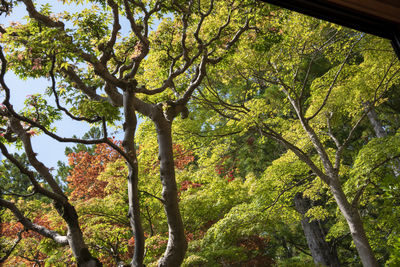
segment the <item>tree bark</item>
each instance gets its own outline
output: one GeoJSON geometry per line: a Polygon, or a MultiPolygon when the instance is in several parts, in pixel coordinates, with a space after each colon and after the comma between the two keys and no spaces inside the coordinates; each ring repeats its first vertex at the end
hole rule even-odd
{"type": "MultiPolygon", "coordinates": [[[[372,127],[373,127],[376,137],[381,138],[385,137],[389,134],[385,131],[380,120],[379,119],[374,107],[370,107],[370,103],[366,102],[365,104],[364,102],[365,109],[367,112],[367,116],[372,127]]],[[[395,159],[392,166],[393,171],[395,176],[398,177],[400,176],[400,161],[397,159],[395,159]]]]}
{"type": "Polygon", "coordinates": [[[371,103],[367,102],[365,104],[364,102],[365,109],[367,112],[367,116],[373,128],[375,133],[378,138],[386,137],[387,135],[386,131],[384,130],[382,125],[380,121],[374,108],[373,107],[369,108],[370,104],[371,103]]]}
{"type": "Polygon", "coordinates": [[[144,237],[144,233],[141,220],[140,213],[139,193],[138,186],[138,163],[136,153],[135,142],[134,138],[137,124],[137,120],[133,103],[133,92],[127,88],[123,95],[124,115],[125,119],[124,126],[124,137],[122,145],[123,145],[125,151],[130,159],[130,162],[127,162],[128,168],[128,188],[129,210],[129,217],[135,241],[134,254],[131,263],[131,267],[142,267],[143,265],[145,247],[144,246],[145,241],[144,237]]]}
{"type": "Polygon", "coordinates": [[[366,235],[362,221],[357,209],[348,202],[347,198],[342,189],[338,175],[338,169],[335,169],[332,164],[327,153],[320,140],[315,132],[299,113],[298,114],[303,128],[307,133],[313,145],[320,157],[326,173],[325,177],[320,177],[321,179],[326,181],[326,176],[328,179],[327,184],[329,185],[331,193],[332,193],[341,212],[345,218],[348,225],[356,248],[362,263],[366,267],[377,267],[378,265],[366,235]]]}
{"type": "Polygon", "coordinates": [[[303,215],[303,219],[301,220],[301,224],[306,238],[308,246],[311,252],[315,264],[319,266],[339,267],[340,264],[337,253],[336,248],[331,246],[325,239],[325,233],[321,227],[320,222],[316,220],[310,221],[309,218],[304,216],[306,213],[312,206],[309,199],[304,198],[301,193],[297,193],[294,198],[295,205],[296,209],[299,213],[303,215]]]}
{"type": "Polygon", "coordinates": [[[362,263],[366,267],[375,267],[379,266],[376,260],[373,252],[371,248],[364,229],[362,221],[357,209],[352,206],[348,201],[341,187],[339,180],[337,176],[331,178],[331,182],[329,186],[332,193],[341,212],[346,220],[349,227],[352,238],[362,263]]]}
{"type": "Polygon", "coordinates": [[[187,243],[184,232],[184,228],[178,204],[177,187],[175,177],[172,140],[171,122],[166,120],[162,112],[161,108],[157,105],[158,115],[154,121],[156,126],[159,149],[160,171],[160,176],[163,188],[162,193],[164,204],[164,209],[166,214],[169,231],[169,237],[166,250],[163,256],[159,261],[158,266],[167,267],[175,267],[180,266],[183,261],[187,248],[187,243]]]}
{"type": "Polygon", "coordinates": [[[67,235],[68,243],[77,261],[79,267],[97,267],[102,266],[99,260],[93,257],[89,251],[87,246],[84,241],[82,232],[79,225],[78,216],[74,207],[68,203],[62,204],[54,203],[55,207],[58,212],[63,218],[67,225],[67,235]]]}
{"type": "Polygon", "coordinates": [[[30,137],[23,128],[19,120],[12,117],[9,120],[11,128],[18,136],[21,140],[30,163],[40,174],[46,181],[54,192],[58,197],[53,199],[54,201],[54,205],[57,211],[67,224],[68,231],[67,232],[67,237],[68,243],[77,261],[78,266],[87,267],[93,267],[102,266],[98,259],[94,258],[89,251],[84,241],[82,232],[80,228],[77,213],[74,207],[69,203],[67,198],[60,187],[57,183],[47,167],[41,162],[37,158],[32,148],[30,137]]]}

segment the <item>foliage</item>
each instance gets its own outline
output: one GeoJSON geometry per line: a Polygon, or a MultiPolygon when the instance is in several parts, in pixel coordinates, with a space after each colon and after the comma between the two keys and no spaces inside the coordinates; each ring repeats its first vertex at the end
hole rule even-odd
{"type": "MultiPolygon", "coordinates": [[[[95,197],[102,198],[106,195],[105,190],[107,183],[106,181],[98,180],[97,177],[106,168],[107,164],[121,158],[120,154],[105,144],[96,145],[93,155],[86,151],[81,151],[68,154],[68,160],[69,164],[72,168],[70,174],[67,178],[67,182],[69,183],[69,187],[72,191],[71,194],[71,198],[85,200],[95,197]]],[[[120,142],[113,142],[117,145],[120,145],[120,142]]]]}
{"type": "MultiPolygon", "coordinates": [[[[385,40],[270,6],[234,0],[230,7],[223,1],[216,1],[208,16],[204,16],[205,8],[212,6],[210,1],[194,1],[192,7],[184,1],[164,2],[150,19],[142,9],[158,7],[157,1],[144,1],[131,6],[134,17],[130,32],[118,32],[111,2],[116,3],[121,16],[129,13],[121,1],[62,1],[73,4],[86,3],[92,5],[76,14],[64,13],[53,15],[50,6],[42,6],[39,11],[56,22],[65,21],[64,27],[50,27],[34,18],[27,18],[27,24],[14,23],[1,37],[10,70],[22,78],[49,77],[53,83],[44,93],[28,96],[21,114],[27,120],[20,125],[28,137],[55,131],[54,122],[62,118],[60,105],[52,106],[47,97],[57,97],[67,106],[70,117],[91,122],[92,130],[82,138],[73,137],[78,144],[65,150],[69,165],[60,162],[54,178],[77,213],[77,223],[92,256],[108,266],[130,261],[139,245],[132,234],[132,201],[140,207],[145,247],[144,264],[155,267],[172,241],[168,215],[161,211],[166,208],[168,181],[172,180],[189,248],[181,266],[310,266],[314,264],[302,226],[305,218],[321,227],[329,246],[336,250],[342,265],[360,266],[346,220],[337,206],[328,175],[334,171],[345,198],[361,218],[371,246],[379,264],[395,265],[400,262],[398,233],[400,144],[399,123],[399,63],[385,40]],[[247,18],[238,14],[250,6],[249,18],[253,24],[233,46],[229,41],[247,18]],[[173,162],[162,158],[163,133],[171,129],[173,162]],[[107,128],[121,123],[126,139],[117,141],[107,135],[107,128]],[[129,110],[120,103],[129,92],[128,86],[133,86],[134,116],[129,118],[129,110]],[[385,136],[378,138],[373,124],[368,117],[370,111],[376,112],[385,136]],[[296,194],[308,200],[311,207],[301,213],[295,206],[296,194]],[[127,191],[127,176],[129,183],[137,182],[137,199],[131,199],[127,191]],[[174,171],[172,176],[165,180],[165,165],[174,171]],[[233,21],[221,28],[230,13],[233,21]],[[140,124],[136,125],[136,112],[140,113],[140,124]],[[185,13],[186,8],[193,8],[193,13],[185,13]],[[132,181],[132,172],[139,177],[132,181]]],[[[25,170],[5,159],[0,168],[2,198],[14,204],[30,221],[66,235],[69,226],[57,205],[57,199],[50,200],[36,192],[41,188],[56,193],[44,171],[33,164],[35,157],[28,149],[26,154],[13,154],[13,158],[25,166],[34,165],[25,170]],[[33,194],[25,198],[19,194],[33,194]],[[26,174],[32,169],[33,177],[26,174]],[[30,185],[33,179],[38,185],[30,185]]],[[[9,210],[2,210],[1,231],[5,249],[0,256],[4,256],[21,232],[21,239],[6,262],[7,266],[37,262],[52,266],[75,265],[71,250],[24,227],[9,210]]],[[[10,106],[1,106],[1,143],[27,147],[24,135],[10,134],[8,118],[10,106]]]]}

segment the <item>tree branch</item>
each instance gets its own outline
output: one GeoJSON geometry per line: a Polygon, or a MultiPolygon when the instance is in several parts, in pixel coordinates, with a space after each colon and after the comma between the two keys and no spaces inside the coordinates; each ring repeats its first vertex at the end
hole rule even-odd
{"type": "Polygon", "coordinates": [[[109,5],[112,10],[113,16],[113,26],[110,38],[109,40],[105,46],[99,47],[102,52],[103,50],[103,54],[100,59],[100,61],[104,66],[109,61],[112,55],[113,50],[113,46],[115,45],[118,33],[121,28],[121,26],[119,22],[119,17],[118,4],[117,4],[112,0],[107,0],[107,4],[109,5]]]}
{"type": "Polygon", "coordinates": [[[163,204],[165,204],[165,200],[163,200],[163,199],[152,194],[148,192],[143,190],[139,190],[139,192],[143,193],[158,200],[163,204]]]}
{"type": "Polygon", "coordinates": [[[1,258],[0,259],[0,263],[4,263],[9,257],[14,250],[18,244],[22,239],[22,233],[27,230],[23,229],[17,233],[17,239],[15,239],[14,243],[11,247],[11,248],[6,251],[4,256],[1,258]]]}
{"type": "Polygon", "coordinates": [[[56,104],[59,110],[63,111],[66,115],[70,117],[71,119],[79,121],[85,121],[90,123],[94,123],[100,121],[101,119],[100,117],[94,118],[93,119],[82,117],[77,117],[72,114],[65,108],[60,105],[59,98],[55,86],[56,88],[56,82],[54,72],[55,65],[55,61],[56,59],[54,55],[52,57],[52,61],[51,68],[49,72],[51,79],[52,83],[51,88],[54,95],[56,104]]]}
{"type": "Polygon", "coordinates": [[[341,65],[336,73],[336,74],[328,90],[327,94],[326,94],[322,104],[321,105],[314,114],[307,118],[304,119],[307,121],[311,120],[315,117],[316,117],[323,108],[327,102],[328,99],[333,88],[336,83],[336,82],[346,63],[352,52],[354,47],[361,41],[364,36],[363,34],[361,38],[360,38],[355,42],[353,44],[347,54],[341,65]]]}
{"type": "Polygon", "coordinates": [[[34,177],[34,173],[28,169],[9,153],[6,147],[3,143],[0,142],[0,149],[3,155],[20,170],[21,173],[26,175],[29,179],[33,186],[35,191],[49,198],[61,203],[65,203],[67,200],[65,196],[55,193],[43,188],[34,177]]]}
{"type": "Polygon", "coordinates": [[[308,165],[313,172],[321,178],[325,183],[329,185],[330,184],[330,180],[328,176],[319,168],[315,165],[313,161],[307,156],[308,155],[295,145],[291,143],[284,138],[279,134],[264,124],[265,130],[261,127],[257,127],[261,132],[262,135],[265,135],[272,138],[276,140],[282,144],[288,149],[289,149],[295,154],[299,157],[299,159],[308,165]]]}
{"type": "Polygon", "coordinates": [[[55,21],[51,19],[51,18],[40,13],[36,10],[34,5],[32,1],[30,0],[21,0],[25,5],[30,17],[38,21],[39,22],[41,22],[46,25],[53,28],[59,28],[63,31],[65,26],[63,22],[55,21]]]}
{"type": "Polygon", "coordinates": [[[30,137],[23,128],[19,121],[12,117],[9,120],[11,128],[18,136],[22,142],[29,161],[32,166],[40,173],[49,185],[54,192],[66,198],[62,190],[54,179],[49,170],[44,164],[37,159],[36,154],[33,150],[31,142],[30,137]]]}
{"type": "MultiPolygon", "coordinates": [[[[262,209],[262,212],[264,212],[269,209],[273,207],[279,200],[282,195],[294,188],[300,185],[304,184],[304,182],[308,180],[313,177],[312,176],[308,176],[295,183],[282,190],[271,204],[266,207],[262,209]]],[[[308,182],[310,182],[309,180],[308,182]]]]}
{"type": "Polygon", "coordinates": [[[63,236],[56,232],[57,231],[50,230],[40,225],[34,223],[23,215],[21,211],[19,210],[15,204],[9,201],[0,198],[0,206],[4,207],[10,210],[18,220],[27,230],[31,230],[38,233],[43,236],[50,238],[59,244],[66,245],[68,245],[68,240],[67,236],[63,236]]]}

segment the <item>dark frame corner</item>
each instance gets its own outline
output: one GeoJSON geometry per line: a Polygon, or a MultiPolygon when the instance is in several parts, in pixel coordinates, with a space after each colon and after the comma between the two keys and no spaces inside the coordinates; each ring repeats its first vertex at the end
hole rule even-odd
{"type": "Polygon", "coordinates": [[[279,6],[295,11],[311,16],[338,24],[364,32],[379,36],[391,40],[393,48],[399,59],[400,59],[400,25],[390,21],[374,16],[335,4],[328,2],[325,0],[261,0],[264,2],[279,6]]]}

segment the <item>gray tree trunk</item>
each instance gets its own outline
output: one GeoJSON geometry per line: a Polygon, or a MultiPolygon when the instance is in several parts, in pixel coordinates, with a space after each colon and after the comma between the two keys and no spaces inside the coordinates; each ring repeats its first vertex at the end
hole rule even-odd
{"type": "Polygon", "coordinates": [[[357,209],[350,204],[347,199],[342,189],[338,177],[333,177],[329,186],[338,206],[346,221],[349,227],[352,238],[362,263],[366,267],[377,267],[379,266],[375,258],[364,229],[362,221],[357,209]]]}
{"type": "Polygon", "coordinates": [[[145,242],[144,233],[141,220],[140,211],[138,180],[138,164],[135,145],[135,134],[137,123],[136,113],[132,102],[134,96],[131,90],[127,89],[123,95],[124,117],[125,118],[124,127],[124,137],[122,145],[131,162],[127,162],[128,168],[128,190],[129,212],[129,218],[135,241],[134,254],[131,263],[131,267],[142,267],[144,258],[145,246],[145,242]]]}
{"type": "Polygon", "coordinates": [[[78,220],[78,216],[74,207],[68,203],[63,205],[55,204],[55,207],[60,215],[61,215],[67,224],[68,229],[67,234],[68,243],[77,261],[79,267],[98,267],[103,265],[97,259],[92,256],[87,247],[84,241],[82,232],[80,228],[78,220]]]}
{"type": "MultiPolygon", "coordinates": [[[[378,138],[386,137],[387,135],[386,131],[384,130],[382,125],[380,121],[374,108],[372,108],[367,112],[367,116],[373,128],[375,133],[378,138]]],[[[369,104],[368,102],[364,104],[365,108],[367,109],[369,108],[369,104]]]]}
{"type": "MultiPolygon", "coordinates": [[[[381,138],[386,137],[387,133],[384,129],[380,120],[379,119],[377,114],[374,108],[370,108],[369,106],[369,101],[364,104],[366,110],[368,110],[367,114],[370,123],[374,130],[376,137],[381,138]]],[[[396,158],[393,163],[392,168],[393,171],[395,176],[398,177],[400,176],[400,161],[396,158]]]]}
{"type": "Polygon", "coordinates": [[[183,261],[187,248],[187,243],[184,232],[184,228],[178,204],[177,187],[175,177],[172,140],[171,122],[167,121],[160,109],[158,111],[159,116],[154,121],[156,126],[159,149],[160,171],[160,176],[162,184],[162,195],[164,202],[164,209],[166,214],[169,231],[169,237],[166,250],[163,256],[159,261],[158,266],[167,267],[177,267],[181,265],[183,261]]]}
{"type": "Polygon", "coordinates": [[[348,225],[356,248],[362,263],[366,267],[378,267],[374,254],[371,248],[367,237],[364,228],[362,221],[357,209],[348,202],[347,198],[342,189],[338,175],[338,169],[334,168],[325,149],[317,135],[307,122],[301,120],[302,127],[307,133],[316,150],[319,155],[326,173],[319,177],[328,184],[341,212],[345,218],[348,225]]]}
{"type": "Polygon", "coordinates": [[[308,210],[312,207],[310,200],[302,196],[302,193],[297,193],[294,199],[296,209],[299,213],[303,215],[303,220],[302,218],[301,223],[307,242],[308,246],[311,252],[315,264],[319,266],[339,267],[340,264],[337,253],[336,248],[331,246],[325,239],[325,235],[324,231],[321,227],[320,222],[316,220],[310,221],[309,218],[304,216],[308,210]]]}

